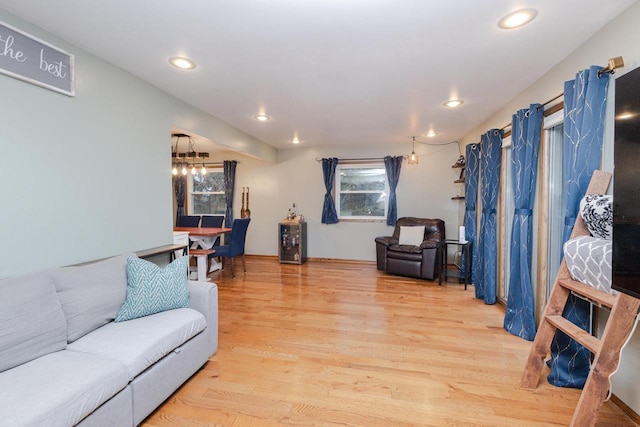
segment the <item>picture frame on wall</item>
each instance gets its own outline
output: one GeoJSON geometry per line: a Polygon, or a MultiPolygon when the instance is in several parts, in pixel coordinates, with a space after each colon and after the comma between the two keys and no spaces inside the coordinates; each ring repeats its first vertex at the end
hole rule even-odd
{"type": "Polygon", "coordinates": [[[4,22],[0,21],[0,73],[71,97],[75,96],[75,67],[73,55],[49,43],[31,35],[4,22]]]}

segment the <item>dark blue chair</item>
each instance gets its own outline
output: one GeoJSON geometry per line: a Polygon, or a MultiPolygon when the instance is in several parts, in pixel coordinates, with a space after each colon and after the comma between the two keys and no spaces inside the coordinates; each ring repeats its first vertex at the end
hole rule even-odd
{"type": "MultiPolygon", "coordinates": [[[[201,226],[202,227],[222,228],[225,216],[223,215],[202,215],[201,226]]],[[[215,240],[212,247],[216,248],[220,246],[220,237],[218,236],[215,240]]],[[[209,272],[209,266],[208,269],[209,272]]]]}
{"type": "Polygon", "coordinates": [[[224,265],[226,258],[229,258],[231,262],[232,277],[235,277],[234,266],[234,258],[240,256],[242,257],[242,261],[243,271],[246,272],[245,259],[244,255],[245,249],[245,244],[247,231],[251,218],[246,218],[242,219],[235,219],[233,222],[232,229],[229,236],[225,238],[225,242],[229,241],[229,244],[219,246],[215,248],[215,253],[209,255],[210,258],[215,257],[221,257],[224,265]]]}
{"type": "Polygon", "coordinates": [[[201,218],[200,216],[191,216],[188,215],[184,216],[179,216],[176,221],[176,226],[181,227],[199,227],[200,222],[201,218]]]}
{"type": "Polygon", "coordinates": [[[201,227],[205,227],[222,228],[224,219],[224,215],[203,215],[202,218],[201,223],[201,227]]]}

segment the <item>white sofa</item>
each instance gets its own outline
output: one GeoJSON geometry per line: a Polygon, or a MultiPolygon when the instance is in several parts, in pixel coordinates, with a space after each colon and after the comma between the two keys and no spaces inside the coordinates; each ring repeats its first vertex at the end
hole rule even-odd
{"type": "Polygon", "coordinates": [[[0,280],[0,426],[137,426],[182,384],[203,366],[218,347],[218,313],[216,284],[188,281],[190,307],[169,310],[127,321],[113,322],[127,294],[127,259],[130,254],[78,267],[66,267],[20,277],[0,280]]]}

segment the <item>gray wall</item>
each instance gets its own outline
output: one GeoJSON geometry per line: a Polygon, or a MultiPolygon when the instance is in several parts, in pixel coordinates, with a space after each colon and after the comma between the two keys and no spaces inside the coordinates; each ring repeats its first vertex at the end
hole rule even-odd
{"type": "MultiPolygon", "coordinates": [[[[278,164],[271,164],[248,158],[230,156],[240,160],[236,172],[236,194],[235,201],[236,213],[240,208],[241,187],[250,187],[250,206],[252,220],[247,243],[247,252],[252,254],[277,255],[277,223],[283,219],[294,202],[308,223],[308,256],[315,258],[330,258],[374,261],[375,257],[374,237],[382,235],[390,235],[394,229],[383,222],[342,222],[328,226],[320,222],[325,191],[321,164],[315,159],[325,157],[352,158],[381,158],[387,155],[407,155],[411,150],[411,145],[408,141],[395,147],[372,146],[365,148],[326,147],[322,149],[308,149],[301,146],[289,149],[279,150],[278,164]]],[[[419,165],[402,164],[400,179],[396,190],[398,201],[398,217],[411,216],[444,219],[448,238],[458,238],[458,206],[463,202],[451,200],[459,188],[452,182],[459,177],[459,169],[450,168],[459,157],[458,145],[454,144],[438,147],[416,144],[416,152],[420,157],[419,165]]]]}
{"type": "MultiPolygon", "coordinates": [[[[165,244],[171,242],[173,207],[170,170],[171,126],[203,136],[236,152],[227,154],[226,158],[239,160],[235,204],[238,216],[242,186],[251,188],[252,227],[247,253],[277,255],[277,225],[294,201],[309,223],[309,257],[375,260],[374,237],[391,233],[392,228],[378,222],[345,222],[329,226],[320,223],[324,189],[321,166],[314,158],[333,156],[342,158],[375,157],[407,154],[411,147],[409,140],[392,148],[374,145],[363,148],[330,147],[319,151],[302,146],[280,151],[199,110],[194,108],[98,58],[0,9],[0,19],[75,55],[76,67],[76,97],[69,97],[5,76],[0,76],[0,91],[3,95],[0,111],[2,118],[0,172],[3,206],[0,212],[1,259],[0,278],[62,265],[72,264],[165,244]]],[[[459,171],[451,168],[460,153],[456,144],[438,147],[417,144],[416,151],[421,157],[419,165],[404,164],[398,188],[398,214],[445,219],[449,237],[457,237],[459,202],[450,200],[458,188],[453,182],[459,171]]]]}
{"type": "Polygon", "coordinates": [[[76,69],[76,97],[70,97],[0,74],[0,114],[2,118],[0,130],[0,201],[0,278],[62,265],[66,265],[170,243],[172,239],[172,200],[170,166],[171,127],[189,128],[223,145],[242,149],[250,155],[270,161],[276,161],[275,149],[211,116],[207,115],[98,58],[74,47],[34,26],[0,10],[0,19],[75,55],[76,69]]]}

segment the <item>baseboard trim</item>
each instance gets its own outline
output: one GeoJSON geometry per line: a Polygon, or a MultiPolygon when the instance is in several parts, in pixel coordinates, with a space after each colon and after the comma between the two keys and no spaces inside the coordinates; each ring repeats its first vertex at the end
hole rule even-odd
{"type": "Polygon", "coordinates": [[[327,258],[308,258],[307,261],[316,262],[320,262],[343,263],[356,264],[369,265],[376,265],[376,261],[360,260],[343,259],[327,258]]]}
{"type": "Polygon", "coordinates": [[[248,258],[268,259],[273,259],[277,260],[278,257],[274,255],[260,255],[250,254],[246,254],[244,255],[248,258]]]}
{"type": "Polygon", "coordinates": [[[631,408],[619,398],[614,394],[612,394],[610,399],[612,403],[620,409],[624,413],[633,421],[638,424],[640,424],[640,416],[631,408]]]}
{"type": "MultiPolygon", "coordinates": [[[[341,259],[329,258],[323,258],[309,257],[306,262],[320,262],[343,263],[359,264],[368,265],[376,265],[376,261],[362,260],[341,259]]],[[[279,256],[273,255],[252,255],[246,254],[246,257],[253,258],[269,259],[273,259],[277,260],[279,256]]]]}

